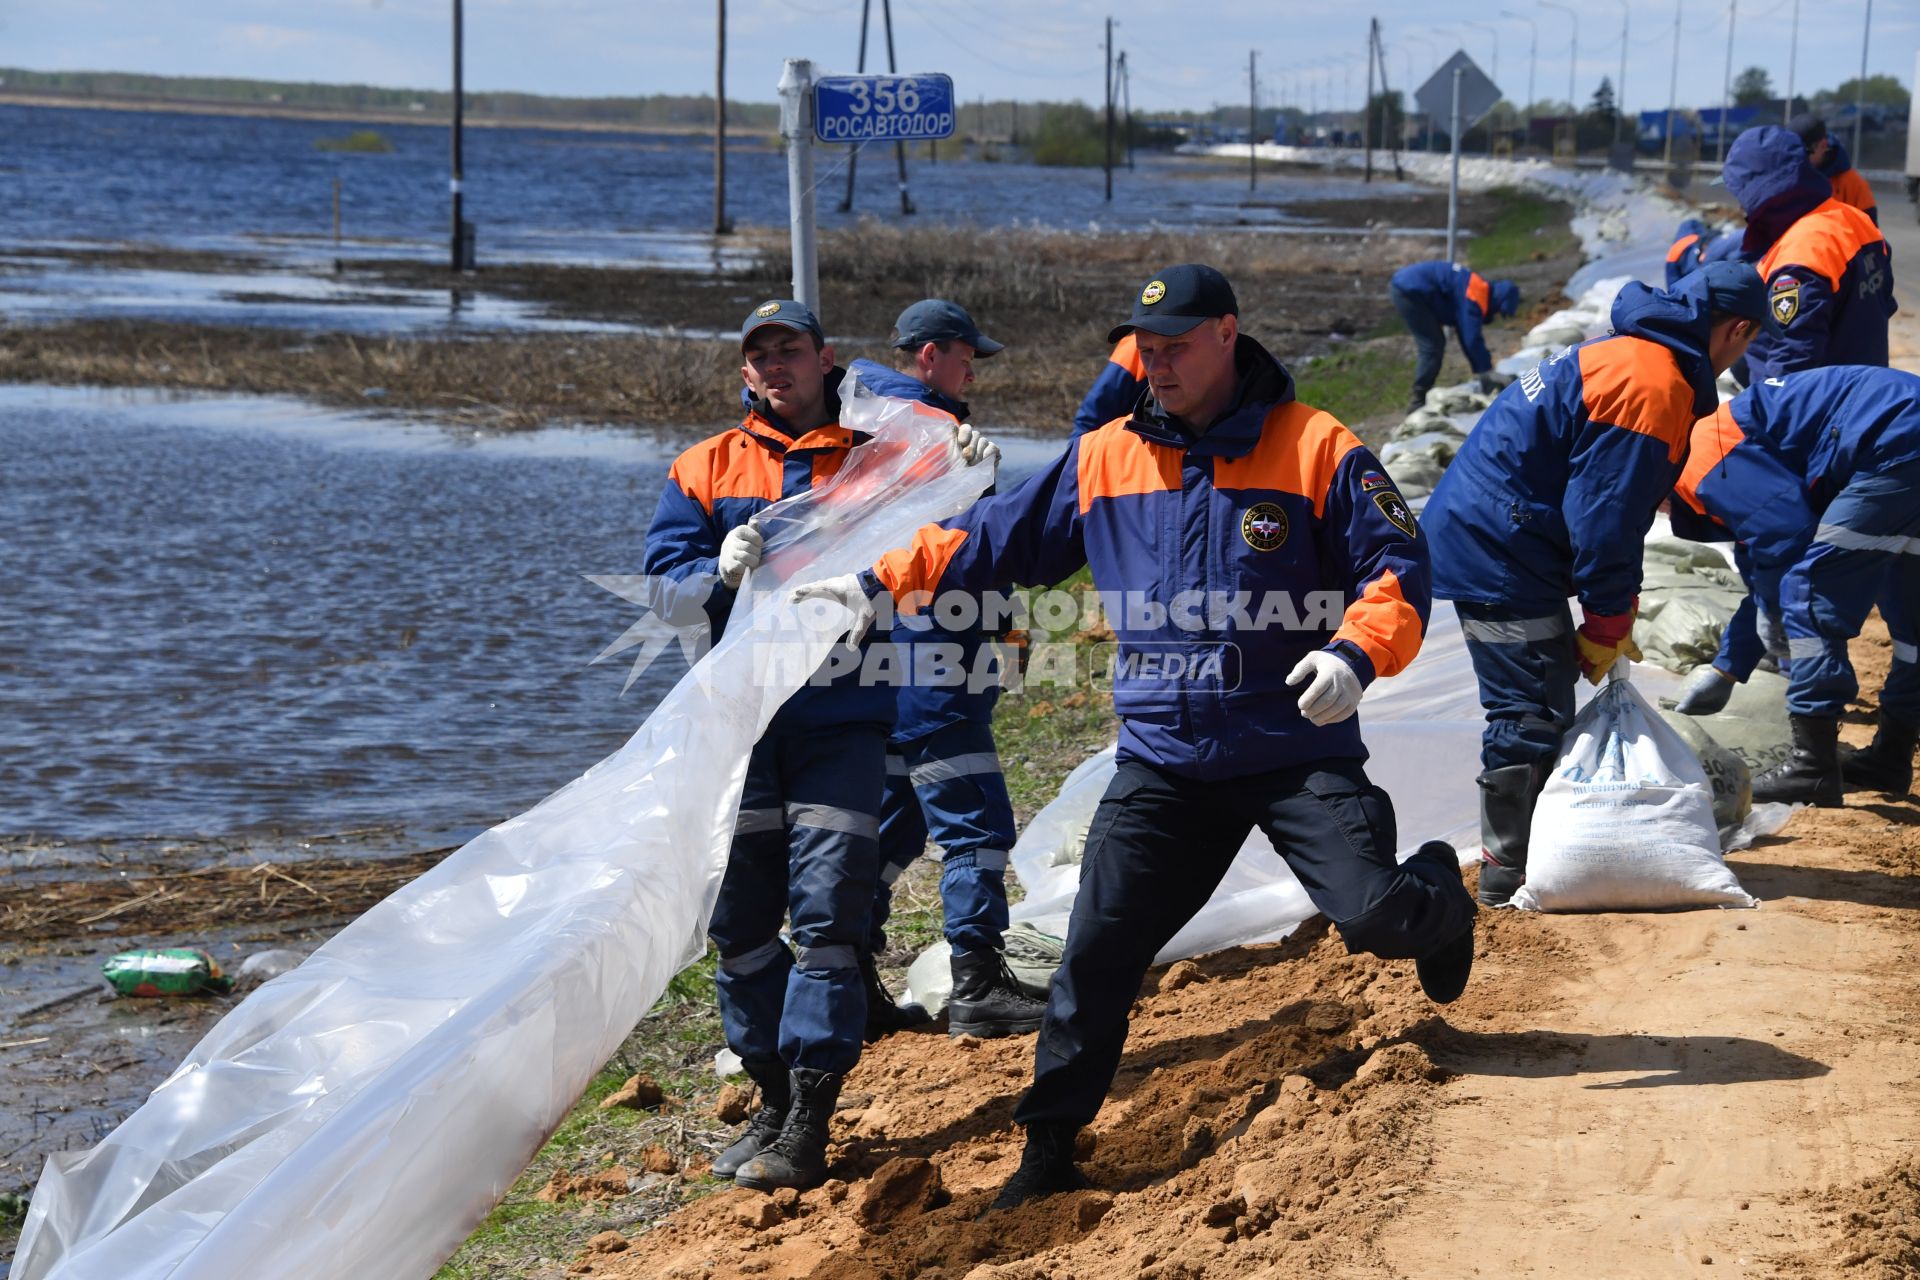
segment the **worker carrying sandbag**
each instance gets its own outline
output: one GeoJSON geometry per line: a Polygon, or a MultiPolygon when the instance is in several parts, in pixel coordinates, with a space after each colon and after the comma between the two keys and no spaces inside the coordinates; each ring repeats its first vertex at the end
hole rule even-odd
{"type": "Polygon", "coordinates": [[[1680,476],[1693,423],[1717,404],[1715,380],[1771,321],[1762,280],[1750,264],[1720,261],[1697,271],[1668,292],[1629,282],[1612,304],[1612,333],[1569,349],[1539,365],[1501,393],[1462,445],[1421,517],[1431,546],[1436,596],[1455,601],[1487,716],[1480,777],[1483,856],[1478,891],[1481,904],[1506,905],[1526,876],[1530,816],[1574,713],[1574,681],[1581,672],[1597,683],[1617,656],[1640,657],[1631,639],[1642,575],[1643,543],[1658,508],[1680,476]],[[1579,597],[1585,619],[1575,635],[1567,600],[1579,597]]]}
{"type": "Polygon", "coordinates": [[[1749,548],[1761,632],[1784,645],[1793,751],[1788,760],[1754,779],[1754,802],[1787,801],[1838,807],[1847,788],[1906,794],[1912,783],[1912,758],[1920,728],[1920,465],[1920,376],[1869,366],[1832,366],[1767,379],[1699,421],[1673,504],[1674,532],[1704,541],[1734,536],[1749,548]],[[1837,744],[1838,719],[1859,688],[1846,646],[1877,602],[1893,641],[1893,660],[1881,697],[1880,720],[1873,745],[1841,762],[1837,744]]]}
{"type": "Polygon", "coordinates": [[[1576,717],[1533,813],[1526,883],[1512,897],[1516,908],[1545,911],[1638,910],[1700,906],[1756,905],[1721,858],[1710,782],[1694,752],[1630,684],[1621,662],[1603,688],[1576,717]]]}

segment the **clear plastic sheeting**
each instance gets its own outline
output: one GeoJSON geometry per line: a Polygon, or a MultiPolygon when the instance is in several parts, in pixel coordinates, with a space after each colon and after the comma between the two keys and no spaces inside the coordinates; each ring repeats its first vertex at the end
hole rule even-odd
{"type": "Polygon", "coordinates": [[[961,466],[949,416],[877,396],[849,382],[841,423],[876,435],[830,484],[772,509],[767,561],[750,576],[723,640],[690,670],[621,749],[523,815],[493,828],[356,920],[296,969],[267,983],[220,1022],[138,1111],[90,1151],[53,1157],[35,1193],[14,1264],[13,1280],[225,1280],[244,1275],[293,1280],[429,1277],[508,1187],[675,972],[698,955],[723,868],[749,749],[778,707],[830,653],[849,621],[843,608],[819,601],[797,610],[784,602],[789,582],[857,571],[925,523],[963,510],[991,480],[988,469],[961,466]]]}

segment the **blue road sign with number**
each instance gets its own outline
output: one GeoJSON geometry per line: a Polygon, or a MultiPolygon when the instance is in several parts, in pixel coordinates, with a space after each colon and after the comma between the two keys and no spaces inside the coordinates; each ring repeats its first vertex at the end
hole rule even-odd
{"type": "Polygon", "coordinates": [[[936,74],[824,76],[814,85],[815,135],[820,141],[829,143],[934,140],[951,137],[955,130],[955,102],[952,81],[949,75],[936,74]]]}

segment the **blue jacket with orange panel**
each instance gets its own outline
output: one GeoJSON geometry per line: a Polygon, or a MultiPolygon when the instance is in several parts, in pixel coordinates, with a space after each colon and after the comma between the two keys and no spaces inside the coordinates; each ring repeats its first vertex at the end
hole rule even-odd
{"type": "Polygon", "coordinates": [[[1442,324],[1456,329],[1459,342],[1474,374],[1486,373],[1492,366],[1492,359],[1483,337],[1483,325],[1494,313],[1492,284],[1477,273],[1444,261],[1432,261],[1403,267],[1392,276],[1391,284],[1405,293],[1431,313],[1442,324]]]}
{"type": "Polygon", "coordinates": [[[1147,386],[1145,368],[1138,351],[1136,338],[1129,332],[1119,340],[1105,365],[1085,396],[1075,416],[1073,434],[1077,436],[1096,429],[1117,418],[1131,415],[1147,386]]]}
{"type": "Polygon", "coordinates": [[[1779,580],[1804,552],[1815,530],[1816,518],[1808,504],[1805,486],[1765,440],[1748,436],[1732,415],[1728,401],[1694,425],[1687,462],[1675,488],[1670,521],[1676,536],[1701,541],[1738,540],[1745,550],[1742,572],[1758,600],[1771,612],[1778,613],[1779,580]]]}
{"type": "Polygon", "coordinates": [[[1725,182],[1750,212],[1742,249],[1768,283],[1770,303],[1785,332],[1778,337],[1763,332],[1751,343],[1746,356],[1752,382],[1794,371],[1838,364],[1887,365],[1889,319],[1896,309],[1889,250],[1876,224],[1858,209],[1833,198],[1831,185],[1798,150],[1797,168],[1786,154],[1799,148],[1797,137],[1784,130],[1771,129],[1769,145],[1753,147],[1751,158],[1730,152],[1725,182]]]}
{"type": "Polygon", "coordinates": [[[1743,233],[1739,229],[1715,235],[1703,220],[1690,217],[1682,221],[1666,256],[1665,279],[1666,287],[1670,289],[1681,279],[1708,263],[1730,257],[1739,257],[1743,233]]]}
{"type": "MultiPolygon", "coordinates": [[[[672,465],[646,538],[643,572],[705,593],[704,604],[715,640],[724,632],[737,593],[718,582],[718,555],[725,535],[780,499],[806,492],[836,474],[851,450],[868,438],[834,423],[801,434],[791,430],[764,400],[753,400],[742,424],[698,443],[683,452],[672,465]]],[[[862,687],[855,669],[826,684],[804,686],[775,714],[769,732],[795,732],[815,728],[867,723],[891,725],[895,717],[895,689],[885,685],[862,687]]],[[[828,394],[837,414],[837,389],[845,373],[837,368],[828,375],[828,394]]]]}
{"type": "MultiPolygon", "coordinates": [[[[891,736],[895,742],[908,742],[960,721],[990,723],[1000,690],[997,684],[972,690],[966,685],[907,683],[898,690],[898,717],[891,736]]],[[[860,358],[849,366],[863,384],[882,395],[922,402],[965,421],[970,408],[963,402],[952,400],[909,375],[860,358]]],[[[891,638],[897,645],[955,646],[961,671],[973,674],[981,648],[988,642],[986,632],[977,626],[956,632],[939,626],[930,618],[898,619],[891,638]]],[[[911,653],[902,648],[901,668],[908,673],[916,669],[911,653]]]]}
{"type": "Polygon", "coordinates": [[[1693,424],[1717,403],[1709,355],[1710,319],[1704,276],[1697,273],[1667,292],[1630,282],[1611,308],[1612,333],[1565,350],[1529,372],[1499,395],[1466,438],[1421,515],[1433,554],[1435,595],[1457,601],[1545,616],[1576,595],[1588,612],[1615,616],[1630,610],[1640,589],[1643,541],[1656,511],[1680,476],[1693,424]]]}
{"type": "Polygon", "coordinates": [[[1350,664],[1363,683],[1401,671],[1419,650],[1429,611],[1427,548],[1410,513],[1373,455],[1336,418],[1295,401],[1291,376],[1259,344],[1242,335],[1236,354],[1239,379],[1232,409],[1199,434],[1147,398],[1134,413],[1072,440],[1059,459],[1009,493],[983,500],[958,517],[920,530],[910,548],[886,556],[866,574],[869,591],[890,590],[898,601],[917,591],[983,591],[1057,583],[1088,564],[1118,640],[1113,699],[1121,721],[1119,754],[1183,777],[1211,780],[1235,778],[1327,758],[1365,759],[1357,717],[1319,728],[1302,718],[1286,678],[1305,653],[1326,647],[1350,664]]]}

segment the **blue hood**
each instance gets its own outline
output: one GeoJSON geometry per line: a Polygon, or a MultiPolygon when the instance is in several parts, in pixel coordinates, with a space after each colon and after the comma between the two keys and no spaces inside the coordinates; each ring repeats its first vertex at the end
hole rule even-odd
{"type": "Polygon", "coordinates": [[[963,422],[970,416],[967,402],[953,400],[907,374],[861,357],[852,362],[848,370],[857,375],[861,383],[880,395],[905,400],[918,401],[952,414],[963,422]]]}
{"type": "Polygon", "coordinates": [[[1743,242],[1744,253],[1758,258],[1791,224],[1832,196],[1831,183],[1813,167],[1798,136],[1785,128],[1770,125],[1748,130],[1737,137],[1726,155],[1722,180],[1747,214],[1748,226],[1743,242]]]}
{"type": "Polygon", "coordinates": [[[1613,332],[1657,343],[1673,351],[1679,368],[1693,390],[1695,417],[1705,417],[1718,406],[1716,377],[1708,357],[1712,318],[1707,296],[1707,274],[1696,271],[1665,292],[1634,281],[1623,286],[1613,305],[1610,316],[1613,332]]]}
{"type": "Polygon", "coordinates": [[[1514,281],[1498,280],[1490,284],[1490,302],[1495,313],[1504,316],[1512,316],[1517,314],[1521,299],[1520,289],[1514,281]]]}

